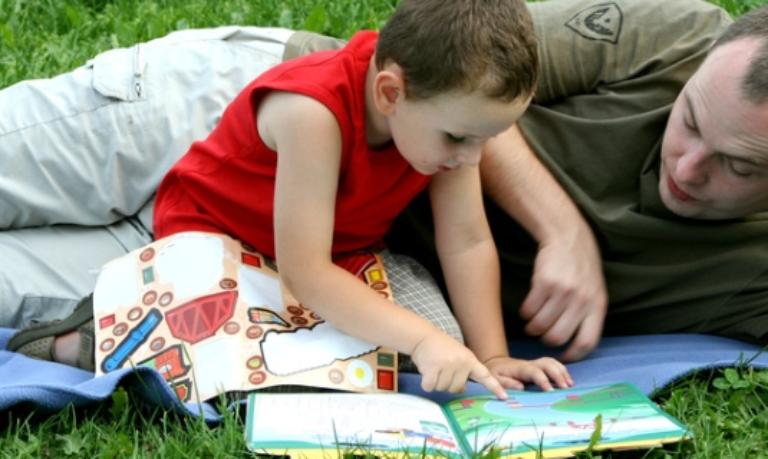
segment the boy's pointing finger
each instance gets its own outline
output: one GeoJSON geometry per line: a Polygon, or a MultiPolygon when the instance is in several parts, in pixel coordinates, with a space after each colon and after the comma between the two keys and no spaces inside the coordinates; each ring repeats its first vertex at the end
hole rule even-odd
{"type": "Polygon", "coordinates": [[[484,365],[478,362],[470,374],[470,378],[483,385],[500,400],[506,400],[508,397],[506,392],[502,385],[484,365]]]}

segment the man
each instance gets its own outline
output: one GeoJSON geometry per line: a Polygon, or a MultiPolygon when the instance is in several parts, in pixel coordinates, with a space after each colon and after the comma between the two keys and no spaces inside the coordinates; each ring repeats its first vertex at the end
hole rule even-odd
{"type": "MultiPolygon", "coordinates": [[[[690,143],[701,147],[699,157],[721,158],[723,153],[748,155],[751,163],[768,150],[759,122],[768,105],[743,100],[741,82],[760,40],[736,38],[719,46],[696,73],[710,46],[730,21],[723,11],[701,1],[554,1],[530,4],[539,37],[544,73],[534,105],[516,129],[496,138],[483,165],[486,191],[499,205],[488,206],[502,260],[504,295],[511,327],[519,307],[527,331],[554,345],[574,339],[563,356],[568,359],[581,358],[598,343],[609,298],[606,332],[612,333],[695,331],[759,340],[766,332],[765,314],[757,306],[768,290],[765,273],[768,225],[755,214],[761,207],[752,205],[726,221],[698,220],[708,215],[686,214],[688,207],[667,207],[705,198],[677,172],[677,157],[694,148],[676,147],[690,137],[691,123],[706,123],[704,139],[690,143]],[[730,81],[727,115],[746,117],[758,124],[749,128],[750,150],[729,150],[720,144],[743,136],[741,132],[711,130],[727,127],[718,111],[727,106],[711,99],[730,81]],[[722,59],[728,58],[729,73],[720,76],[722,59]],[[533,152],[547,165],[543,168],[533,152]]],[[[1,325],[20,326],[32,318],[67,314],[79,297],[89,292],[98,265],[146,241],[151,202],[138,215],[104,229],[59,227],[1,232],[0,302],[9,306],[0,318],[1,325]],[[86,259],[74,256],[88,250],[86,259]]],[[[48,223],[105,224],[135,212],[151,191],[152,177],[144,183],[107,181],[115,191],[87,187],[76,204],[90,211],[47,203],[35,208],[34,193],[20,193],[18,186],[0,187],[0,226],[17,227],[48,223]],[[3,206],[15,204],[6,218],[3,206]]],[[[167,139],[181,144],[203,136],[216,119],[178,129],[137,118],[114,129],[152,126],[150,143],[139,150],[150,157],[123,161],[129,166],[99,173],[118,154],[136,150],[124,142],[111,146],[90,176],[144,178],[148,163],[159,176],[183,151],[167,139]]],[[[293,34],[288,40],[287,57],[337,43],[305,34],[293,34]]],[[[159,104],[151,97],[161,92],[143,91],[149,106],[195,112],[195,105],[159,104]]],[[[426,234],[426,226],[419,215],[402,226],[426,234]]],[[[172,118],[143,108],[120,116],[155,114],[155,119],[172,118]]],[[[255,39],[282,46],[286,37],[255,39]]],[[[58,178],[47,172],[47,183],[57,190],[58,178]]],[[[734,190],[729,184],[714,196],[726,196],[734,190]]],[[[418,255],[423,243],[404,247],[418,255]]],[[[8,130],[0,140],[0,150],[7,145],[8,130]]],[[[72,176],[59,170],[62,183],[72,176]]],[[[407,240],[420,241],[409,232],[407,240]]],[[[185,103],[194,99],[183,93],[185,103]]]]}
{"type": "MultiPolygon", "coordinates": [[[[547,71],[538,102],[520,123],[520,129],[498,138],[491,150],[494,157],[485,164],[485,188],[498,204],[490,213],[503,260],[505,304],[517,304],[524,299],[534,246],[513,235],[520,233],[504,211],[515,217],[536,236],[537,230],[580,225],[557,204],[565,200],[535,180],[537,163],[529,161],[532,150],[542,159],[581,209],[599,244],[609,301],[605,326],[609,334],[704,332],[765,343],[768,338],[768,221],[759,213],[768,210],[768,7],[754,11],[724,32],[697,71],[690,76],[707,50],[708,34],[700,31],[718,29],[723,19],[698,7],[699,15],[677,1],[645,9],[644,29],[629,26],[630,7],[616,2],[579,10],[559,31],[543,30],[545,65],[556,65],[557,71],[547,71]],[[584,25],[600,43],[577,41],[584,25]],[[677,22],[675,27],[648,30],[655,20],[677,22]],[[545,51],[561,47],[568,52],[554,55],[545,51]],[[613,22],[597,20],[604,28],[588,22],[612,16],[613,22]],[[570,46],[567,29],[575,30],[570,46]],[[505,176],[515,170],[515,180],[505,176]]],[[[540,267],[548,241],[539,237],[541,248],[537,254],[532,290],[522,304],[521,315],[527,322],[525,331],[558,345],[575,336],[565,358],[579,358],[597,342],[604,308],[599,294],[564,302],[546,290],[547,267],[540,267]]],[[[571,253],[566,249],[560,253],[563,264],[571,253]]],[[[585,268],[586,286],[594,274],[585,268]]]]}

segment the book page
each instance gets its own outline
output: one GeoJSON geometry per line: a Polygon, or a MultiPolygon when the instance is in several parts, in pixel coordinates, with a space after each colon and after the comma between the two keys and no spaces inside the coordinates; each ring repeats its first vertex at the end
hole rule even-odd
{"type": "MultiPolygon", "coordinates": [[[[240,391],[290,384],[362,392],[397,391],[397,354],[339,331],[297,300],[284,288],[273,262],[240,242],[223,235],[190,231],[167,237],[112,261],[103,267],[96,284],[94,298],[97,375],[119,368],[144,365],[157,369],[169,383],[183,402],[206,400],[226,391],[240,391]]],[[[377,255],[363,252],[335,261],[383,296],[391,297],[388,280],[377,255]]]]}
{"type": "Polygon", "coordinates": [[[681,440],[688,431],[660,409],[632,384],[615,384],[609,385],[540,392],[509,391],[509,400],[501,401],[489,396],[467,397],[448,402],[447,408],[472,449],[478,451],[491,444],[499,449],[502,457],[536,457],[536,451],[545,451],[544,457],[564,457],[586,448],[596,427],[596,416],[601,415],[601,438],[595,449],[612,448],[633,448],[648,447],[665,442],[681,440]]]}
{"type": "Polygon", "coordinates": [[[248,400],[246,427],[246,439],[248,447],[254,451],[275,454],[289,453],[294,457],[335,457],[336,450],[354,452],[360,454],[376,452],[437,452],[443,456],[461,457],[460,448],[440,407],[429,400],[406,394],[353,394],[327,393],[307,394],[251,393],[248,400]]]}

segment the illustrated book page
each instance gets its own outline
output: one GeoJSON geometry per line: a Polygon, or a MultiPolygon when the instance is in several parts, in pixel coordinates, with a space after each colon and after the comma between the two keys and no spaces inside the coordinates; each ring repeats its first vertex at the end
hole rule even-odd
{"type": "MultiPolygon", "coordinates": [[[[360,392],[393,392],[397,390],[397,354],[339,331],[296,300],[282,285],[274,262],[228,236],[192,231],[167,237],[112,261],[102,268],[94,293],[94,312],[96,336],[96,370],[101,374],[121,368],[145,365],[157,369],[171,385],[181,401],[204,401],[226,391],[245,391],[279,385],[299,385],[360,392]]],[[[384,297],[391,297],[387,278],[378,255],[362,252],[337,261],[384,297]]]]}
{"type": "Polygon", "coordinates": [[[664,443],[678,441],[689,436],[688,430],[631,384],[616,384],[540,392],[509,391],[509,400],[501,401],[490,395],[459,397],[441,406],[427,399],[407,394],[275,394],[253,393],[249,395],[246,419],[246,444],[257,453],[312,459],[338,456],[338,452],[380,457],[403,457],[407,456],[464,458],[488,454],[502,458],[570,457],[590,447],[594,449],[647,449],[664,443]]]}
{"type": "Polygon", "coordinates": [[[648,448],[683,439],[688,433],[687,429],[678,421],[663,411],[634,385],[622,383],[616,384],[540,392],[509,392],[509,400],[501,401],[491,396],[458,398],[449,402],[445,407],[457,431],[468,442],[467,447],[475,452],[492,445],[502,457],[535,458],[540,450],[544,457],[569,457],[589,447],[593,433],[598,432],[598,439],[593,449],[625,449],[648,448]]]}
{"type": "Polygon", "coordinates": [[[391,457],[408,454],[412,457],[462,457],[462,448],[440,406],[430,400],[407,394],[343,394],[335,393],[313,394],[287,394],[249,393],[246,421],[246,442],[248,447],[258,454],[266,454],[311,459],[343,457],[338,452],[366,457],[386,454],[391,457]]]}

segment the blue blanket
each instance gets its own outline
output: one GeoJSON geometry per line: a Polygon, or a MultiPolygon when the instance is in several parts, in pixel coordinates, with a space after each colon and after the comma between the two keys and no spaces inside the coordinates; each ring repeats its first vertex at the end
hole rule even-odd
{"type": "MultiPolygon", "coordinates": [[[[598,349],[585,360],[567,365],[578,386],[627,381],[635,384],[644,392],[650,395],[682,377],[704,369],[733,366],[743,362],[757,368],[768,368],[768,354],[761,353],[760,347],[738,341],[705,335],[682,334],[678,335],[653,335],[604,338],[598,349]]],[[[222,417],[210,403],[180,403],[158,372],[151,368],[121,369],[100,377],[93,377],[92,373],[55,363],[34,360],[18,354],[5,351],[6,343],[14,330],[0,328],[0,413],[20,404],[30,404],[41,410],[55,412],[69,405],[83,406],[107,399],[118,386],[123,387],[148,404],[157,405],[169,410],[202,417],[209,423],[217,423],[222,417]]],[[[446,393],[425,393],[419,388],[420,378],[414,374],[401,374],[399,379],[400,391],[420,395],[441,402],[456,395],[446,393]]],[[[526,358],[557,354],[555,350],[549,349],[531,341],[510,344],[513,355],[526,358]]],[[[485,389],[477,383],[470,383],[466,389],[469,394],[484,393],[485,389]]]]}

